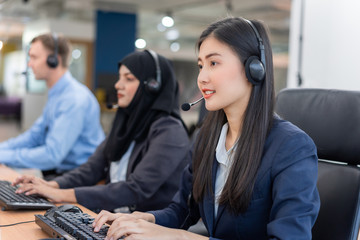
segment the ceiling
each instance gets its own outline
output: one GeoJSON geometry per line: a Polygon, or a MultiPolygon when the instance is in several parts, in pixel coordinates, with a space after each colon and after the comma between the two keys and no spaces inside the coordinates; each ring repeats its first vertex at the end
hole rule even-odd
{"type": "Polygon", "coordinates": [[[209,23],[229,15],[262,20],[267,24],[270,30],[274,54],[288,51],[289,22],[291,5],[291,0],[178,0],[0,0],[0,40],[21,39],[22,32],[27,22],[47,18],[72,19],[79,21],[94,21],[95,10],[114,11],[132,13],[138,13],[138,37],[145,39],[147,43],[147,47],[152,48],[161,53],[179,58],[193,58],[195,42],[202,31],[209,23]],[[157,31],[157,25],[161,22],[161,18],[167,13],[171,14],[175,22],[174,26],[163,32],[157,31]],[[166,35],[169,31],[176,29],[179,33],[179,37],[175,40],[167,40],[166,35]],[[175,41],[180,44],[180,50],[175,53],[169,50],[169,45],[175,41]]]}

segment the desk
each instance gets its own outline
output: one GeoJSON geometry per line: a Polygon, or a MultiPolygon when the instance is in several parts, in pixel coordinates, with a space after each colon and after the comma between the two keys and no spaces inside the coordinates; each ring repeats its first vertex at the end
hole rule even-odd
{"type": "MultiPolygon", "coordinates": [[[[13,226],[0,228],[0,240],[20,240],[24,239],[31,240],[37,240],[43,238],[50,238],[50,236],[43,232],[39,226],[34,222],[26,223],[13,226]]],[[[45,210],[34,211],[30,210],[19,211],[0,211],[0,225],[10,224],[19,222],[35,220],[34,214],[39,214],[43,215],[45,212],[45,210]]],[[[0,164],[0,179],[3,180],[14,181],[19,174],[11,169],[0,164]]],[[[96,216],[95,213],[82,206],[78,204],[74,204],[83,210],[83,212],[87,213],[92,216],[96,216]]],[[[62,205],[61,203],[57,205],[62,205]]]]}
{"type": "MultiPolygon", "coordinates": [[[[31,222],[3,228],[0,228],[0,240],[21,240],[25,239],[30,240],[37,240],[43,238],[52,238],[41,230],[41,229],[35,222],[31,222]]],[[[34,214],[39,214],[44,215],[45,211],[0,211],[0,225],[4,225],[9,224],[26,221],[35,220],[34,214]]],[[[0,180],[14,181],[19,174],[11,169],[0,164],[0,180]]],[[[78,204],[74,204],[83,210],[83,212],[87,213],[92,216],[96,216],[96,214],[88,209],[78,204]]],[[[357,239],[360,240],[360,233],[357,239]]],[[[56,205],[62,205],[61,203],[56,205]]]]}

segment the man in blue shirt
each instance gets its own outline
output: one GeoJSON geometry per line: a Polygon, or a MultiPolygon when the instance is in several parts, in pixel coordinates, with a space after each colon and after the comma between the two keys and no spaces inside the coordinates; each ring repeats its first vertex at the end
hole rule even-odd
{"type": "Polygon", "coordinates": [[[104,139],[104,134],[100,122],[100,109],[97,100],[88,88],[74,79],[68,70],[70,47],[68,40],[59,36],[49,34],[45,34],[37,37],[32,40],[29,52],[29,58],[28,66],[32,68],[36,79],[45,80],[48,88],[48,100],[42,114],[28,131],[15,138],[9,140],[0,144],[0,164],[5,164],[10,167],[23,168],[36,168],[48,172],[60,174],[66,171],[77,167],[86,162],[89,156],[94,152],[96,148],[104,139]]]}

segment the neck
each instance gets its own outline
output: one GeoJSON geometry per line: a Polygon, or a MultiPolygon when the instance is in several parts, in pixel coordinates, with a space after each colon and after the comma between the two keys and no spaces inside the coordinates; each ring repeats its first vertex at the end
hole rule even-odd
{"type": "Polygon", "coordinates": [[[50,75],[48,79],[46,79],[46,84],[48,89],[49,89],[55,85],[58,81],[65,73],[67,70],[67,68],[64,68],[60,66],[54,69],[50,72],[50,75]]]}
{"type": "Polygon", "coordinates": [[[226,148],[227,150],[231,148],[235,143],[240,136],[243,124],[244,116],[245,118],[245,112],[249,101],[245,101],[238,104],[235,106],[229,107],[225,109],[224,110],[228,123],[229,126],[226,138],[226,148]]]}
{"type": "Polygon", "coordinates": [[[226,114],[228,122],[228,131],[226,137],[226,141],[225,146],[228,151],[235,143],[238,138],[239,138],[242,127],[242,118],[244,117],[239,118],[238,116],[230,116],[227,114],[226,114]]]}

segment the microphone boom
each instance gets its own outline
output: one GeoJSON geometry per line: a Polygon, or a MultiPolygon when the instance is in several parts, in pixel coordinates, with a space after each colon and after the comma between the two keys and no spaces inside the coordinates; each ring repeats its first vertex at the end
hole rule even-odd
{"type": "Polygon", "coordinates": [[[184,103],[184,105],[183,103],[181,107],[183,111],[188,111],[190,108],[191,107],[189,103],[184,103]]]}
{"type": "Polygon", "coordinates": [[[116,104],[114,104],[114,105],[110,103],[107,103],[106,105],[107,109],[114,109],[120,107],[116,104]]]}
{"type": "Polygon", "coordinates": [[[191,106],[195,105],[196,104],[205,98],[203,97],[201,97],[201,98],[197,100],[194,102],[190,103],[186,103],[182,104],[181,108],[182,108],[183,111],[187,111],[190,110],[191,106]]]}

